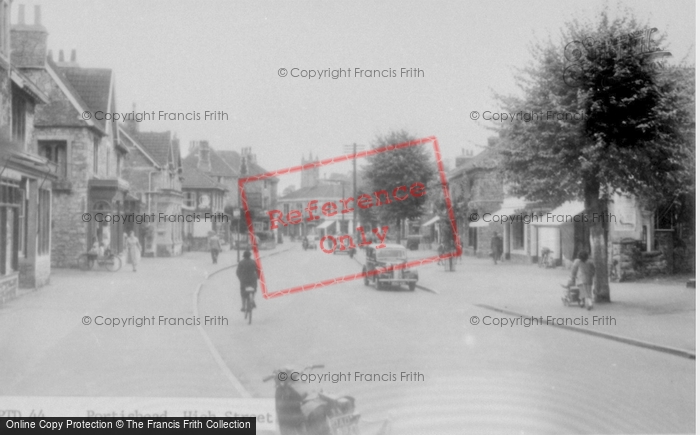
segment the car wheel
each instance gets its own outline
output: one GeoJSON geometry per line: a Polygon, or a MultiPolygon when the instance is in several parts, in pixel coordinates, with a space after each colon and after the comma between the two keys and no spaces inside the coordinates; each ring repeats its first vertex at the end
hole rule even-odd
{"type": "Polygon", "coordinates": [[[414,282],[410,282],[408,285],[410,291],[414,291],[416,287],[416,283],[414,282]]]}
{"type": "Polygon", "coordinates": [[[375,288],[376,290],[380,290],[382,288],[382,284],[377,277],[374,281],[375,288]]]}
{"type": "Polygon", "coordinates": [[[368,276],[366,275],[367,271],[365,267],[363,267],[362,273],[365,274],[364,277],[364,284],[365,286],[369,286],[370,285],[370,281],[368,276]]]}

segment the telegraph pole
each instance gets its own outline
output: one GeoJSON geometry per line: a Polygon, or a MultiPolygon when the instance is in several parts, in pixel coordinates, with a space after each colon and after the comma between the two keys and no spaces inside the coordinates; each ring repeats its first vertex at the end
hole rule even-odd
{"type": "MultiPolygon", "coordinates": [[[[344,147],[345,152],[352,151],[353,159],[353,197],[357,198],[356,167],[357,160],[356,156],[358,150],[363,150],[365,146],[353,143],[352,146],[346,144],[344,147]]],[[[357,207],[353,207],[353,225],[356,229],[357,225],[357,207]]],[[[352,232],[356,232],[354,228],[352,232]]]]}

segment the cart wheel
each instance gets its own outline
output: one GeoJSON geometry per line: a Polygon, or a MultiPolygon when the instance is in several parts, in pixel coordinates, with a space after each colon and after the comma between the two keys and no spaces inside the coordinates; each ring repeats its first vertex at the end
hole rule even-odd
{"type": "Polygon", "coordinates": [[[78,267],[82,270],[91,270],[94,265],[95,261],[89,254],[85,253],[84,253],[80,255],[79,256],[77,260],[78,267]]]}
{"type": "Polygon", "coordinates": [[[115,255],[110,258],[105,260],[104,267],[108,270],[114,272],[119,271],[122,265],[122,262],[120,257],[115,255]]]}

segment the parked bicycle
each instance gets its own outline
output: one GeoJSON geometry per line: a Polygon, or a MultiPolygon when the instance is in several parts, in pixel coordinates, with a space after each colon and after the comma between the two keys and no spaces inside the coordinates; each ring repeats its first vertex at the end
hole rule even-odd
{"type": "Polygon", "coordinates": [[[555,267],[553,253],[549,248],[544,247],[541,251],[541,255],[539,261],[538,266],[542,268],[551,268],[555,267]]]}
{"type": "Polygon", "coordinates": [[[122,263],[121,258],[110,250],[106,250],[103,255],[87,252],[80,255],[77,260],[78,266],[81,270],[91,270],[96,263],[102,267],[112,272],[120,270],[122,263]]]}

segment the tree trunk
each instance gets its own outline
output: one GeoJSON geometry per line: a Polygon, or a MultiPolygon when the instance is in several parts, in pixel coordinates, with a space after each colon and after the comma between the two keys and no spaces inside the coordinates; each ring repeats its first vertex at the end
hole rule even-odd
{"type": "Polygon", "coordinates": [[[610,302],[610,295],[607,254],[606,233],[606,228],[604,224],[604,217],[607,212],[607,205],[604,200],[600,198],[600,184],[597,179],[586,182],[584,190],[584,202],[588,218],[587,224],[589,229],[591,249],[591,256],[596,271],[594,281],[594,298],[596,302],[610,302]]]}
{"type": "Polygon", "coordinates": [[[396,220],[397,230],[397,244],[401,244],[401,218],[397,218],[396,220]]]}

